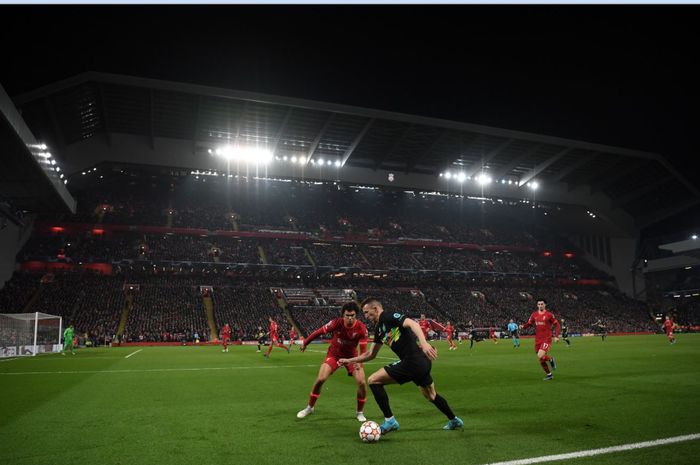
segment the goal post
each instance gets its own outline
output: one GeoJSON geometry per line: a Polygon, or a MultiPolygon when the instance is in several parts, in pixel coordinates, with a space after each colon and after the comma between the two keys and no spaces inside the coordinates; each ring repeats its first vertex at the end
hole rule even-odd
{"type": "Polygon", "coordinates": [[[0,357],[34,356],[40,353],[60,352],[62,348],[61,340],[62,322],[62,317],[39,312],[34,313],[0,314],[0,357]]]}

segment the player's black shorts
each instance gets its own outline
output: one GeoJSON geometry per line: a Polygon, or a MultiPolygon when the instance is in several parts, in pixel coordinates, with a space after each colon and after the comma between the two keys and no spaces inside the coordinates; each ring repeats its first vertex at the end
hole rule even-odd
{"type": "Polygon", "coordinates": [[[519,338],[519,335],[517,330],[515,330],[510,332],[511,337],[515,338],[519,338]]]}
{"type": "Polygon", "coordinates": [[[417,386],[426,387],[432,384],[433,380],[430,373],[431,372],[432,362],[426,357],[417,357],[410,359],[402,360],[393,363],[384,367],[389,376],[399,384],[404,384],[410,381],[414,382],[417,386]]]}
{"type": "Polygon", "coordinates": [[[265,338],[261,338],[259,339],[258,340],[258,344],[262,345],[266,345],[266,340],[265,338]]]}

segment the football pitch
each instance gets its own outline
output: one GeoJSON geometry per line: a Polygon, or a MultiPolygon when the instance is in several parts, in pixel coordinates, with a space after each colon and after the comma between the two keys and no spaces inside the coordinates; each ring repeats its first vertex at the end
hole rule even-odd
{"type": "MultiPolygon", "coordinates": [[[[442,431],[447,419],[410,384],[386,387],[401,430],[387,434],[376,444],[363,444],[358,437],[359,422],[355,418],[356,398],[354,381],[339,369],[326,383],[313,415],[301,420],[295,414],[304,407],[327,345],[312,345],[306,352],[273,350],[271,359],[264,359],[254,346],[236,346],[223,354],[220,347],[133,347],[78,350],[75,356],[48,355],[0,361],[0,463],[18,465],[72,463],[127,464],[416,464],[483,464],[582,451],[700,433],[700,336],[680,334],[676,345],[670,345],[663,335],[598,338],[573,338],[570,349],[561,341],[551,351],[558,365],[554,381],[542,382],[544,373],[535,358],[532,339],[522,340],[522,347],[514,350],[510,340],[480,342],[470,351],[468,343],[448,352],[446,343],[434,342],[440,354],[431,371],[438,391],[465,422],[465,431],[442,431]]],[[[678,443],[546,463],[591,464],[697,464],[700,456],[700,439],[678,443]]],[[[389,348],[383,347],[377,359],[365,365],[367,375],[395,359],[389,348]]],[[[383,417],[369,392],[366,417],[381,423],[383,417]]]]}

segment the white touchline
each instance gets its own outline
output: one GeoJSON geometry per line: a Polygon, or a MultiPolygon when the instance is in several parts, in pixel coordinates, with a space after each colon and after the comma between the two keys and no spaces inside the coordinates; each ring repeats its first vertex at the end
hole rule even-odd
{"type": "Polygon", "coordinates": [[[500,462],[491,463],[486,465],[526,465],[587,457],[611,453],[652,447],[675,443],[700,439],[700,434],[690,434],[686,435],[673,437],[609,447],[561,454],[522,459],[500,462]]]}
{"type": "Polygon", "coordinates": [[[144,349],[140,349],[136,351],[129,354],[124,357],[127,358],[128,358],[143,350],[144,349]]]}

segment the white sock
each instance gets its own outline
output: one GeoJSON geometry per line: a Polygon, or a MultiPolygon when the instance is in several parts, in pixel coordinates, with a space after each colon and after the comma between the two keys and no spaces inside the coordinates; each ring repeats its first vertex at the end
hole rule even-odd
{"type": "Polygon", "coordinates": [[[388,421],[386,422],[394,420],[394,416],[393,416],[389,418],[385,417],[385,421],[388,421]]]}

